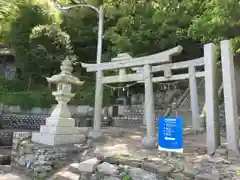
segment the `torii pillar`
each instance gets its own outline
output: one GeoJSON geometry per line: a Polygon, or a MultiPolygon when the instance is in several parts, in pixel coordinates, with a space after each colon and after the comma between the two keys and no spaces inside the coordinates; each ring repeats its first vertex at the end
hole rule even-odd
{"type": "Polygon", "coordinates": [[[153,86],[151,70],[151,66],[149,65],[144,65],[144,75],[145,93],[144,112],[144,117],[147,127],[147,133],[143,140],[142,141],[142,145],[146,147],[153,147],[156,145],[157,137],[156,139],[155,124],[155,112],[154,101],[153,86]]]}

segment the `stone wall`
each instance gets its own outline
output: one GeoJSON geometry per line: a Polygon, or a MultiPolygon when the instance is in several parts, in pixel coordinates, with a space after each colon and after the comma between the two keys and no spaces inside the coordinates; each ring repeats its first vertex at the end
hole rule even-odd
{"type": "Polygon", "coordinates": [[[76,155],[79,151],[79,147],[73,145],[63,146],[50,146],[42,145],[31,142],[31,133],[29,132],[15,132],[13,135],[13,143],[12,152],[11,163],[13,167],[22,169],[29,173],[33,176],[37,174],[42,177],[47,177],[49,172],[50,173],[56,169],[63,166],[68,160],[72,160],[76,155]]]}
{"type": "Polygon", "coordinates": [[[12,153],[11,162],[13,166],[17,161],[18,163],[18,156],[19,146],[21,142],[22,141],[27,138],[29,139],[31,137],[31,133],[29,132],[15,132],[13,133],[12,146],[12,153]]]}
{"type": "MultiPolygon", "coordinates": [[[[34,107],[31,109],[27,110],[23,109],[19,106],[12,106],[4,105],[2,110],[4,114],[5,113],[9,114],[13,113],[34,114],[45,114],[50,115],[51,111],[52,112],[56,105],[52,105],[52,107],[50,108],[46,108],[34,107]]],[[[78,106],[68,105],[69,111],[70,111],[72,115],[77,114],[85,114],[91,112],[93,112],[93,108],[87,105],[82,105],[78,106]]]]}
{"type": "MultiPolygon", "coordinates": [[[[2,128],[5,129],[21,129],[38,130],[42,124],[43,125],[44,125],[47,117],[49,117],[49,115],[44,115],[38,114],[40,115],[22,114],[3,114],[3,119],[2,128]]],[[[76,126],[81,127],[87,127],[91,126],[92,116],[86,116],[74,115],[73,118],[74,118],[76,122],[75,121],[76,126]]]]}
{"type": "Polygon", "coordinates": [[[3,128],[5,129],[9,128],[10,129],[33,129],[35,130],[40,128],[40,126],[45,124],[45,119],[49,116],[47,115],[36,115],[12,114],[3,114],[3,128]]]}

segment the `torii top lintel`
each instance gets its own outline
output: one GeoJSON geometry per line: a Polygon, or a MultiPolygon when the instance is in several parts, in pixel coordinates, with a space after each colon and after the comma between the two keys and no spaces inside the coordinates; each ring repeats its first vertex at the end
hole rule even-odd
{"type": "MultiPolygon", "coordinates": [[[[129,58],[128,59],[124,59],[120,61],[118,60],[114,60],[114,59],[110,62],[103,63],[99,64],[93,64],[81,63],[82,67],[86,68],[88,72],[94,72],[100,70],[109,70],[125,68],[130,67],[143,66],[149,64],[159,64],[164,63],[171,62],[171,56],[179,54],[182,52],[182,46],[178,46],[171,49],[155,54],[147,56],[134,58],[128,55],[129,58]]],[[[123,55],[127,55],[127,53],[123,53],[124,54],[120,54],[120,59],[123,55]]]]}

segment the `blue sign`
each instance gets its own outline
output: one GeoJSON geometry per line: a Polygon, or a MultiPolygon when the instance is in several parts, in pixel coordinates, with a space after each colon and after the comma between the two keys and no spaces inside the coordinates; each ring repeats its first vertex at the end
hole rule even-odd
{"type": "Polygon", "coordinates": [[[158,121],[159,121],[158,143],[158,149],[163,151],[176,152],[182,153],[183,151],[183,118],[179,117],[159,117],[158,121]]]}

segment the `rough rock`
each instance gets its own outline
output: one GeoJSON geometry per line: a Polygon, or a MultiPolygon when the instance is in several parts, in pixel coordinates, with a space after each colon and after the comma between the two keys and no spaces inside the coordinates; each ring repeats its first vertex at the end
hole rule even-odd
{"type": "Polygon", "coordinates": [[[226,156],[227,154],[228,153],[226,148],[219,148],[216,150],[216,154],[222,156],[226,156]]]}
{"type": "Polygon", "coordinates": [[[99,159],[101,161],[107,162],[111,164],[116,164],[117,163],[117,159],[115,155],[110,153],[103,154],[98,152],[96,155],[97,159],[99,159]]]}
{"type": "Polygon", "coordinates": [[[0,170],[4,171],[6,173],[12,171],[12,167],[9,165],[0,165],[0,170]]]}
{"type": "Polygon", "coordinates": [[[63,171],[65,172],[61,172],[57,173],[53,179],[54,180],[83,180],[81,179],[80,179],[80,175],[67,171],[63,171]]]}
{"type": "Polygon", "coordinates": [[[120,178],[116,177],[108,176],[104,176],[103,180],[122,180],[120,178]]]}
{"type": "Polygon", "coordinates": [[[157,164],[153,162],[144,162],[142,166],[143,169],[150,172],[160,174],[158,175],[166,176],[170,174],[174,169],[174,168],[166,164],[165,165],[157,164]]]}
{"type": "Polygon", "coordinates": [[[110,164],[110,163],[105,162],[97,166],[97,169],[98,171],[107,175],[113,175],[111,176],[117,175],[119,171],[117,170],[119,169],[118,166],[110,164]]]}
{"type": "Polygon", "coordinates": [[[139,168],[131,167],[133,168],[129,168],[129,172],[128,172],[130,176],[130,178],[131,176],[133,180],[157,180],[157,175],[153,173],[148,172],[140,168],[139,168]]]}
{"type": "Polygon", "coordinates": [[[26,154],[28,155],[21,156],[18,162],[20,166],[27,166],[25,165],[30,163],[31,164],[36,161],[36,157],[32,154],[26,154]]]}
{"type": "Polygon", "coordinates": [[[132,159],[129,157],[120,157],[118,160],[119,164],[127,165],[130,166],[140,168],[142,167],[143,161],[142,160],[132,159]]]}
{"type": "Polygon", "coordinates": [[[90,172],[86,172],[82,171],[80,174],[80,176],[79,180],[90,180],[92,177],[92,173],[90,172]]]}
{"type": "Polygon", "coordinates": [[[93,159],[89,159],[80,163],[79,163],[78,167],[79,171],[89,172],[93,172],[95,171],[97,167],[100,162],[97,158],[91,158],[93,159]]]}
{"type": "Polygon", "coordinates": [[[220,157],[209,157],[208,159],[208,163],[209,162],[216,164],[224,162],[224,158],[220,157]]]}
{"type": "Polygon", "coordinates": [[[184,173],[183,171],[184,176],[188,177],[193,178],[197,175],[197,170],[192,168],[185,167],[184,169],[184,173]]]}
{"type": "Polygon", "coordinates": [[[211,173],[212,173],[213,176],[218,179],[221,179],[221,176],[219,172],[216,168],[213,168],[211,173]]]}
{"type": "Polygon", "coordinates": [[[202,174],[198,174],[195,178],[195,180],[220,180],[220,177],[217,177],[208,173],[200,173],[202,174]]]}
{"type": "MultiPolygon", "coordinates": [[[[173,180],[191,180],[194,178],[187,177],[183,175],[185,174],[181,173],[171,173],[170,176],[173,180]]],[[[163,180],[165,180],[165,179],[169,180],[169,175],[168,177],[163,180]]]]}

